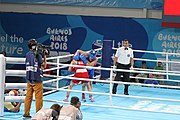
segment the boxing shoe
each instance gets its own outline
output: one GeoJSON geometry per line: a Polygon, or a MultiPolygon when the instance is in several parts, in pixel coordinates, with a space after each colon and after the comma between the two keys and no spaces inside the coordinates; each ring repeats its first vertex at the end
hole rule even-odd
{"type": "Polygon", "coordinates": [[[68,97],[67,97],[62,101],[67,102],[68,102],[68,97]]]}
{"type": "Polygon", "coordinates": [[[89,97],[89,99],[92,103],[93,102],[95,101],[93,97],[89,97]]]}
{"type": "Polygon", "coordinates": [[[85,95],[82,95],[82,101],[85,102],[86,102],[86,100],[85,95]]]}

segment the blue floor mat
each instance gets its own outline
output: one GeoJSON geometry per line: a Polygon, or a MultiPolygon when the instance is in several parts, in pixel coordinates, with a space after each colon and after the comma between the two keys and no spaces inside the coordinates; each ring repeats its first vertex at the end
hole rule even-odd
{"type": "MultiPolygon", "coordinates": [[[[122,108],[121,109],[117,108],[109,108],[101,107],[87,106],[84,104],[108,105],[110,105],[109,96],[97,95],[93,95],[95,100],[94,104],[88,100],[88,94],[86,94],[87,102],[82,102],[81,110],[83,114],[83,120],[179,120],[180,118],[180,102],[170,102],[166,101],[152,100],[122,97],[113,97],[112,100],[113,106],[117,106],[122,108]],[[156,112],[149,112],[151,111],[158,111],[156,112]],[[169,112],[174,112],[172,113],[167,113],[169,112]]],[[[155,88],[151,87],[131,86],[129,88],[129,94],[133,96],[151,97],[156,98],[175,99],[180,100],[180,90],[172,89],[155,88]]],[[[24,104],[21,104],[21,109],[19,113],[13,113],[5,112],[4,117],[0,117],[0,120],[7,120],[7,119],[11,120],[15,119],[18,120],[22,120],[22,117],[24,108],[24,104]]],[[[43,100],[48,100],[61,101],[65,98],[66,92],[62,91],[60,91],[44,96],[43,100]]],[[[109,86],[110,85],[106,84],[103,85],[98,83],[93,85],[93,92],[96,92],[109,93],[109,86]]],[[[44,107],[50,107],[51,105],[55,103],[56,102],[48,102],[44,101],[43,106],[44,107]]],[[[31,109],[31,115],[35,115],[35,102],[33,101],[31,109]]],[[[123,89],[124,89],[122,85],[119,85],[118,88],[117,94],[123,94],[123,89]]],[[[81,100],[81,93],[76,93],[72,92],[69,97],[76,96],[78,96],[81,100]]],[[[82,89],[81,85],[78,85],[73,88],[73,90],[80,90],[82,89]]],[[[64,106],[68,104],[58,103],[64,106]]]]}

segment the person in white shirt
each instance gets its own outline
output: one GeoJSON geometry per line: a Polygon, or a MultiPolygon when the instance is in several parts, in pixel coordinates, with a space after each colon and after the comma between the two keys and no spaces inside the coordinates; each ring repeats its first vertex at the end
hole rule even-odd
{"type": "Polygon", "coordinates": [[[71,100],[70,105],[62,107],[61,112],[60,110],[60,114],[58,120],[82,120],[83,119],[83,115],[80,109],[81,105],[81,102],[80,102],[78,97],[74,96],[71,98],[71,100]]]}
{"type": "Polygon", "coordinates": [[[58,120],[58,119],[60,112],[60,111],[63,106],[61,106],[58,104],[54,104],[49,108],[42,108],[30,119],[33,120],[58,120]]]}
{"type": "MultiPolygon", "coordinates": [[[[123,46],[117,49],[114,59],[114,66],[116,66],[118,70],[119,69],[123,69],[130,70],[128,69],[133,68],[134,63],[133,56],[134,58],[133,51],[130,47],[129,49],[129,43],[127,39],[126,38],[123,42],[123,46]]],[[[116,75],[114,81],[119,81],[128,82],[131,80],[129,79],[130,73],[128,72],[124,72],[116,71],[116,75]],[[123,77],[123,78],[121,77],[122,75],[123,77]]],[[[118,84],[116,83],[114,83],[112,93],[115,94],[116,94],[117,90],[117,88],[118,84]]],[[[125,85],[124,89],[124,93],[125,95],[129,95],[128,90],[128,86],[130,85],[125,84],[124,87],[125,85]]]]}

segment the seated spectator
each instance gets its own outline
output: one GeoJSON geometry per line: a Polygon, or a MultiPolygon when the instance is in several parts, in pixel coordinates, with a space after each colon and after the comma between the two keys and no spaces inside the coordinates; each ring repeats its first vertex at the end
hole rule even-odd
{"type": "Polygon", "coordinates": [[[75,96],[71,98],[71,102],[70,105],[62,107],[61,112],[60,110],[60,115],[58,119],[59,120],[82,120],[83,118],[82,114],[80,110],[81,102],[80,102],[78,97],[75,96]]]}
{"type": "Polygon", "coordinates": [[[58,104],[54,104],[49,108],[42,108],[30,119],[33,120],[58,120],[59,114],[62,107],[63,106],[61,106],[58,104]]]}
{"type": "MultiPolygon", "coordinates": [[[[142,73],[138,73],[140,74],[136,75],[136,77],[141,77],[146,78],[148,77],[148,74],[142,73]]],[[[147,69],[148,69],[146,65],[146,61],[142,61],[142,69],[147,69]]],[[[144,80],[142,79],[138,79],[136,78],[136,82],[140,83],[144,83],[144,80]]],[[[147,71],[148,70],[146,70],[146,71],[147,71]]]]}
{"type": "MultiPolygon", "coordinates": [[[[162,79],[164,79],[164,75],[158,74],[156,74],[152,75],[151,73],[151,78],[162,79]]],[[[157,65],[154,69],[156,70],[164,70],[162,66],[162,62],[159,61],[157,65]]],[[[152,83],[153,84],[164,84],[164,81],[153,80],[152,83]]],[[[157,71],[157,72],[158,72],[159,71],[157,71]]]]}
{"type": "MultiPolygon", "coordinates": [[[[19,102],[4,102],[4,112],[19,112],[20,110],[21,103],[19,102]]],[[[12,90],[7,94],[10,96],[18,96],[18,91],[14,90],[12,90]]]]}
{"type": "MultiPolygon", "coordinates": [[[[145,84],[153,84],[158,85],[159,84],[157,80],[147,80],[146,79],[145,84]]],[[[149,74],[149,78],[154,78],[153,74],[149,74]]]]}
{"type": "MultiPolygon", "coordinates": [[[[136,73],[132,72],[131,71],[130,76],[136,77],[139,73],[136,73]]],[[[131,78],[130,81],[131,82],[136,82],[136,79],[135,78],[131,78]]],[[[137,66],[133,66],[133,68],[137,68],[137,66]]]]}

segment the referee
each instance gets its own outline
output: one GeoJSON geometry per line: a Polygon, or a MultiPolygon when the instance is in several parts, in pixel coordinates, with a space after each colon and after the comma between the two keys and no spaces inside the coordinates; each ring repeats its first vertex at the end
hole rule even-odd
{"type": "MultiPolygon", "coordinates": [[[[133,52],[131,48],[129,48],[129,43],[127,39],[126,38],[123,42],[123,46],[117,49],[114,60],[114,65],[118,66],[117,67],[117,69],[123,69],[130,70],[128,69],[133,68],[134,62],[133,57],[133,55],[134,57],[133,52]]],[[[129,79],[130,73],[128,72],[124,72],[116,71],[116,75],[114,81],[119,81],[128,82],[131,80],[129,79]]],[[[114,83],[112,92],[114,93],[112,94],[116,94],[118,84],[116,83],[114,83]]],[[[130,85],[125,84],[124,87],[125,85],[124,89],[124,93],[125,95],[129,95],[128,92],[128,86],[130,85]]]]}

